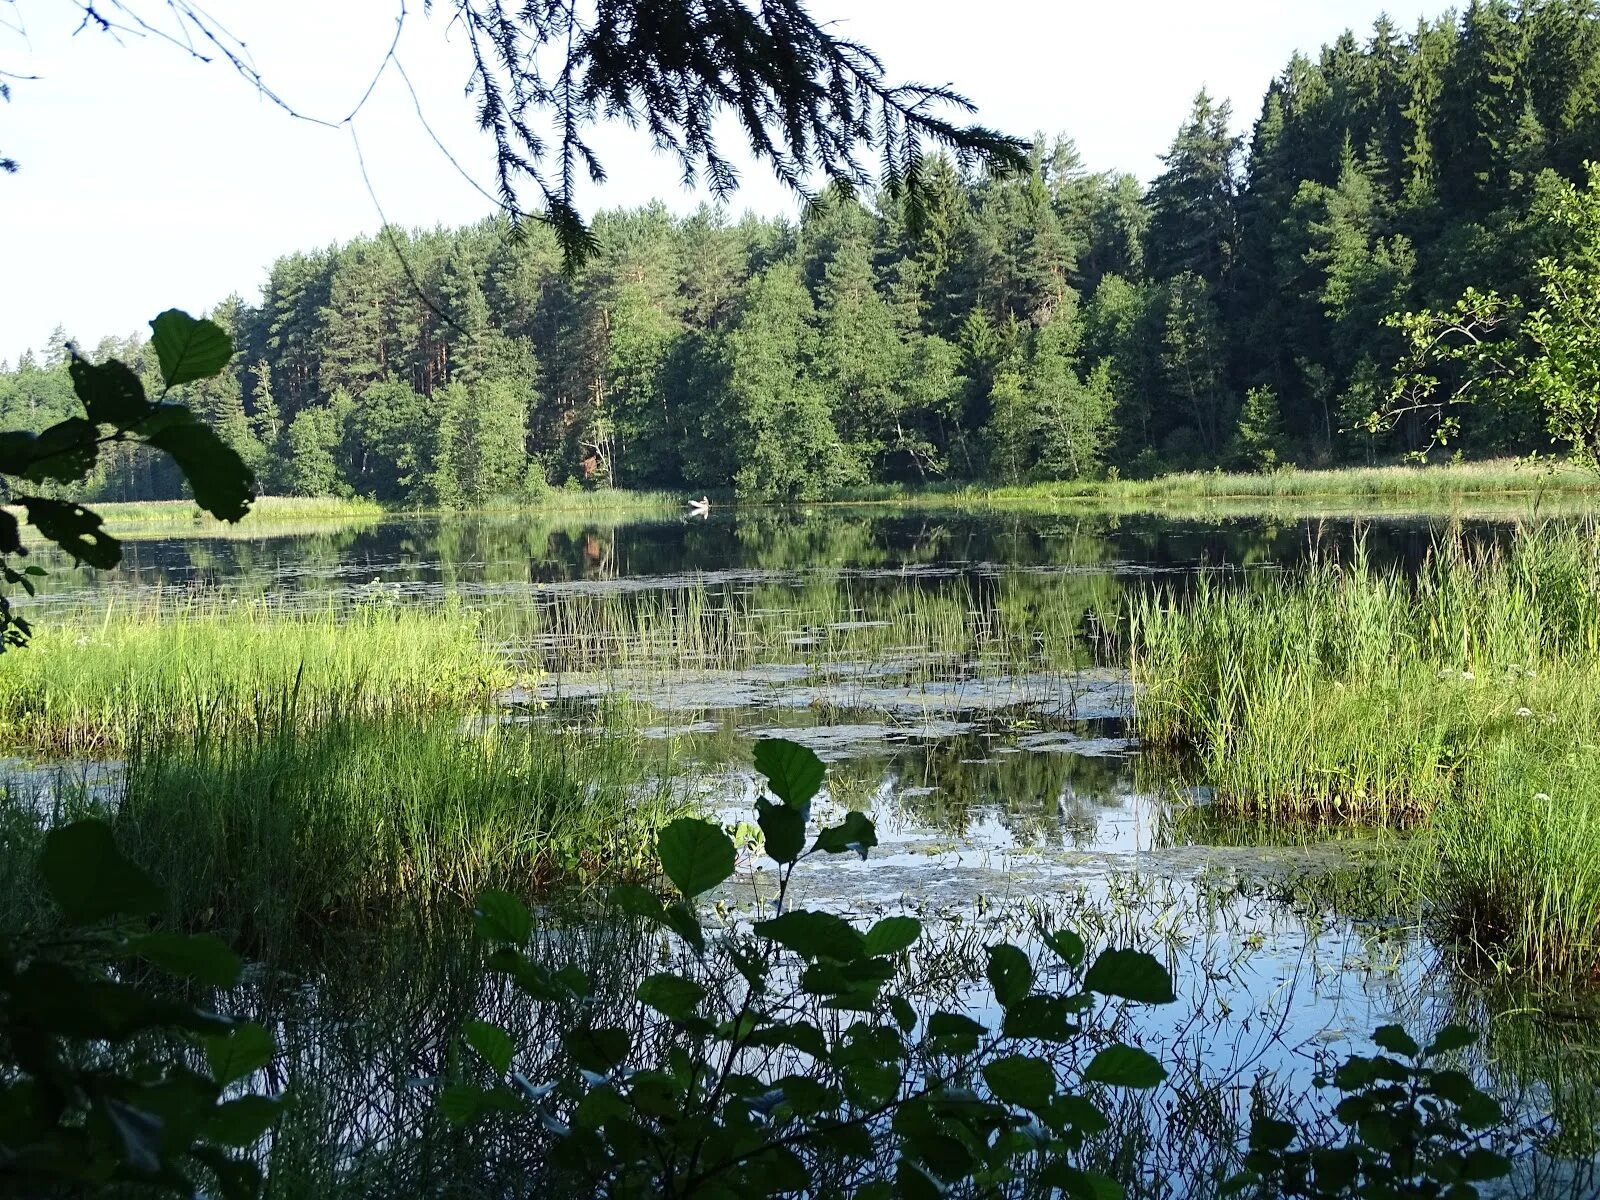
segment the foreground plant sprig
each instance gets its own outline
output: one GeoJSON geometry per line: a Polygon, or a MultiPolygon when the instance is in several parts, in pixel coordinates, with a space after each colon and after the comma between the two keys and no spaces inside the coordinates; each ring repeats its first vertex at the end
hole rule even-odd
{"type": "Polygon", "coordinates": [[[1166,1073],[1148,1052],[1105,1038],[1094,1019],[1100,996],[1160,1005],[1174,1000],[1171,977],[1155,958],[1133,951],[1108,951],[1086,966],[1085,944],[1069,931],[1043,935],[1070,987],[1048,989],[1026,952],[1010,943],[989,947],[987,978],[1004,1016],[996,1029],[959,1010],[922,1014],[895,984],[897,961],[923,934],[919,920],[890,916],[862,931],[833,913],[787,906],[789,884],[797,864],[818,854],[868,854],[877,841],[871,820],[857,812],[809,837],[810,803],[822,786],[825,768],[809,748],[771,739],[758,744],[755,761],[771,792],[758,801],[758,822],[781,879],[776,915],[742,930],[708,936],[694,904],[733,875],[736,850],[725,832],[711,821],[683,818],[664,829],[657,844],[661,867],[678,895],[667,902],[645,888],[623,887],[612,894],[618,912],[661,927],[681,943],[680,967],[641,980],[635,996],[664,1043],[598,1021],[590,980],[572,967],[555,968],[528,955],[535,920],[519,901],[498,891],[481,897],[476,920],[492,966],[528,999],[560,1009],[568,1070],[537,1084],[517,1071],[511,1036],[488,1022],[469,1022],[462,1037],[493,1074],[493,1083],[460,1081],[442,1093],[441,1108],[458,1124],[496,1117],[523,1122],[550,1138],[550,1161],[578,1187],[611,1195],[741,1196],[799,1192],[827,1196],[993,1194],[1027,1174],[1071,1197],[1120,1196],[1115,1182],[1077,1164],[1087,1141],[1109,1125],[1085,1084],[1149,1089],[1166,1073]],[[1058,1067],[1053,1052],[1103,1043],[1079,1075],[1058,1067]]]}

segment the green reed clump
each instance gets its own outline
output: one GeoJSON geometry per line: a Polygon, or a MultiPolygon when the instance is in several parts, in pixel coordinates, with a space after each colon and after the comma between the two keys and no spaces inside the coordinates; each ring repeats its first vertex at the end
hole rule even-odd
{"type": "Polygon", "coordinates": [[[355,714],[461,709],[509,684],[512,675],[472,612],[445,607],[363,605],[351,609],[288,613],[260,601],[143,609],[111,605],[98,614],[82,613],[43,621],[29,649],[0,658],[0,738],[7,747],[93,755],[115,753],[128,744],[135,730],[224,737],[240,729],[313,722],[333,711],[355,714]]]}
{"type": "Polygon", "coordinates": [[[1234,591],[1204,583],[1188,596],[1156,595],[1135,602],[1132,617],[1137,726],[1147,745],[1194,755],[1196,781],[1209,784],[1221,813],[1422,826],[1412,849],[1453,923],[1503,965],[1564,973],[1600,970],[1600,546],[1595,530],[1543,527],[1521,531],[1502,548],[1440,542],[1415,576],[1376,571],[1358,554],[1351,563],[1320,563],[1300,577],[1274,576],[1234,591]]]}
{"type": "Polygon", "coordinates": [[[246,947],[269,953],[313,935],[466,904],[484,888],[501,888],[529,896],[636,876],[652,864],[655,833],[683,807],[664,784],[647,782],[636,742],[621,728],[565,733],[540,724],[486,722],[475,728],[449,717],[346,717],[337,709],[321,725],[239,732],[225,738],[135,740],[129,750],[122,784],[115,797],[80,804],[111,820],[119,847],[168,886],[174,919],[228,932],[246,947]]]}
{"type": "Polygon", "coordinates": [[[1221,803],[1235,808],[1403,820],[1423,815],[1456,787],[1459,770],[1505,734],[1554,750],[1600,726],[1600,708],[1589,689],[1600,676],[1600,550],[1593,533],[1546,527],[1520,532],[1507,548],[1440,542],[1414,577],[1374,569],[1359,552],[1350,563],[1321,562],[1299,576],[1273,575],[1233,590],[1205,580],[1188,596],[1155,592],[1133,602],[1131,656],[1139,691],[1135,723],[1148,745],[1196,751],[1221,803]]]}
{"type": "Polygon", "coordinates": [[[1592,745],[1550,758],[1519,745],[1505,745],[1473,767],[1457,801],[1438,810],[1418,848],[1440,862],[1443,899],[1457,934],[1496,964],[1543,973],[1593,975],[1600,969],[1600,747],[1592,745]]]}

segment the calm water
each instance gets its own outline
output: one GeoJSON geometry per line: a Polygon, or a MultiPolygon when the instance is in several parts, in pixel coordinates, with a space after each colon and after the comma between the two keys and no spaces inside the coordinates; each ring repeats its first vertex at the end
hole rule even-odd
{"type": "MultiPolygon", "coordinates": [[[[653,768],[732,824],[750,817],[756,790],[748,759],[755,739],[779,734],[811,745],[831,767],[823,815],[849,806],[874,815],[882,844],[867,862],[829,860],[800,875],[801,900],[867,920],[897,910],[918,913],[955,945],[976,930],[1027,940],[1036,919],[1069,921],[1103,941],[1145,946],[1169,961],[1182,1001],[1140,1020],[1132,1034],[1166,1062],[1189,1064],[1132,1116],[1150,1131],[1150,1195],[1205,1195],[1184,1088],[1227,1096],[1240,1107],[1261,1075],[1303,1093],[1327,1056],[1368,1049],[1367,1033],[1393,1019],[1417,1031],[1462,1018],[1487,1031],[1476,1069],[1531,1116],[1556,1112],[1562,1152],[1524,1159],[1511,1195],[1600,1195],[1591,1172],[1599,1037],[1592,1022],[1474,984],[1428,936],[1422,910],[1374,919],[1304,883],[1348,865],[1355,842],[1303,837],[1288,844],[1206,819],[1205,796],[1144,759],[1128,728],[1128,681],[1095,638],[1129,589],[1184,585],[1205,570],[1247,586],[1253,572],[1294,570],[1317,556],[1349,556],[1358,542],[1374,562],[1413,565],[1438,536],[1503,537],[1503,522],[1420,516],[1386,519],[929,513],[834,508],[790,512],[714,513],[709,521],[394,520],[225,537],[163,535],[129,540],[121,569],[97,575],[57,569],[35,606],[42,621],[66,604],[181,603],[192,596],[260,598],[283,607],[453,601],[486,611],[524,662],[551,667],[560,657],[529,616],[589,595],[623,606],[659,603],[693,591],[783,628],[769,655],[748,647],[734,662],[686,664],[669,654],[548,671],[489,718],[591,724],[595,707],[626,698],[653,768]],[[970,621],[1052,619],[1083,632],[1082,655],[1000,663],[893,641],[876,620],[887,598],[908,590],[958,596],[970,621]],[[781,619],[814,610],[825,593],[829,618],[781,619]]],[[[391,1051],[380,1068],[363,1040],[343,1067],[338,1048],[350,1039],[313,1004],[297,1028],[321,1072],[391,1072],[385,1138],[416,1116],[414,1099],[394,1079],[428,1074],[428,1051],[391,1051]]],[[[771,865],[750,851],[719,898],[737,922],[771,899],[771,865]]],[[[372,1110],[326,1114],[354,1150],[372,1142],[372,1110]]],[[[950,984],[954,997],[978,1011],[991,1001],[976,984],[950,984]]]]}

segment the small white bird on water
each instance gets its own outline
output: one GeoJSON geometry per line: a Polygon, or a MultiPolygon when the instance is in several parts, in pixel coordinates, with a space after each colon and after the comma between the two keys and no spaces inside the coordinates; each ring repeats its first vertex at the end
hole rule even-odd
{"type": "Polygon", "coordinates": [[[710,502],[704,495],[701,499],[688,501],[688,516],[693,517],[708,518],[709,514],[710,502]]]}

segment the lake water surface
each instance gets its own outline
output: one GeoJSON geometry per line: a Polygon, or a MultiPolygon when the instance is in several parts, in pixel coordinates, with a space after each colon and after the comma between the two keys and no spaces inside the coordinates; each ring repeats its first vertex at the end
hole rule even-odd
{"type": "MultiPolygon", "coordinates": [[[[234,598],[285,606],[444,603],[480,610],[529,679],[485,719],[596,724],[596,712],[624,704],[655,774],[731,824],[752,819],[756,783],[748,764],[755,739],[781,735],[813,747],[831,769],[822,815],[853,807],[875,817],[881,844],[868,859],[832,858],[797,875],[802,901],[862,919],[913,911],[956,948],[999,933],[1026,943],[1038,922],[1075,924],[1092,940],[1151,949],[1171,966],[1181,1001],[1162,1010],[1127,1014],[1127,1034],[1179,1069],[1126,1119],[1143,1134],[1139,1173],[1150,1196],[1211,1195],[1205,1143],[1217,1121],[1204,1097],[1247,1113],[1252,1085],[1304,1095],[1328,1060],[1371,1047],[1370,1031],[1394,1020],[1418,1033],[1460,1019],[1486,1031],[1472,1068],[1540,1125],[1544,1152],[1523,1157],[1510,1195],[1593,1196],[1600,1031],[1576,997],[1532,997],[1479,980],[1451,949],[1432,940],[1424,902],[1383,893],[1377,839],[1344,832],[1245,828],[1211,818],[1204,791],[1175,764],[1145,760],[1128,724],[1134,688],[1118,657],[1117,612],[1132,590],[1188,587],[1202,572],[1245,588],[1256,575],[1359,552],[1402,569],[1420,562],[1437,536],[1504,537],[1506,522],[1490,516],[1246,516],[819,509],[714,511],[709,520],[405,519],[192,537],[159,530],[128,540],[121,569],[92,575],[57,569],[34,608],[39,621],[68,605],[178,604],[234,598]]],[[[349,1154],[392,1139],[416,1106],[402,1082],[423,1070],[392,1045],[378,1064],[364,1041],[341,1060],[327,1010],[312,1005],[298,1018],[329,1075],[386,1073],[384,1119],[354,1105],[340,1118],[349,1154]]],[[[727,921],[744,921],[772,898],[772,865],[750,849],[718,900],[727,921]]],[[[930,995],[944,987],[975,1011],[992,1005],[984,989],[930,960],[930,995]]]]}

